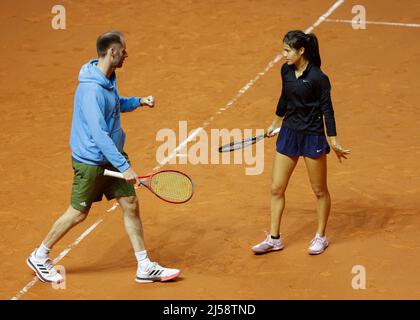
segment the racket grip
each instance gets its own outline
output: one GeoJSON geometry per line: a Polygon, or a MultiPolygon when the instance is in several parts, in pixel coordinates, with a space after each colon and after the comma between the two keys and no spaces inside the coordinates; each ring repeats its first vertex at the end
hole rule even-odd
{"type": "Polygon", "coordinates": [[[280,132],[280,128],[276,128],[276,129],[272,131],[272,135],[278,134],[280,132]]]}
{"type": "Polygon", "coordinates": [[[105,176],[109,176],[117,178],[124,179],[124,177],[122,173],[106,169],[105,168],[104,173],[105,176]]]}
{"type": "Polygon", "coordinates": [[[273,136],[279,133],[280,132],[280,128],[277,128],[273,130],[269,136],[269,134],[267,131],[264,136],[264,137],[273,136]]]}

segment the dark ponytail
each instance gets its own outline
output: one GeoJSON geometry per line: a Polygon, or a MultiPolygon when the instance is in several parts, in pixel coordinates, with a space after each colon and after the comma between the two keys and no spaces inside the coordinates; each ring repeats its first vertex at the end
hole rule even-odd
{"type": "Polygon", "coordinates": [[[283,42],[290,46],[292,49],[298,50],[303,47],[305,48],[304,56],[313,64],[319,67],[321,66],[321,60],[319,50],[319,46],[317,37],[314,33],[306,34],[299,30],[294,30],[288,32],[284,37],[283,42]]]}
{"type": "Polygon", "coordinates": [[[319,51],[319,47],[318,40],[315,34],[313,33],[311,33],[307,35],[307,36],[309,40],[309,47],[310,49],[308,53],[308,57],[311,62],[319,67],[321,66],[321,60],[319,51]]]}

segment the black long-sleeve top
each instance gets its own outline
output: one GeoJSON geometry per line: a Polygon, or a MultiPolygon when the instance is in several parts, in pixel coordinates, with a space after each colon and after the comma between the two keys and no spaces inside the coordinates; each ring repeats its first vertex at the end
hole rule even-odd
{"type": "Polygon", "coordinates": [[[323,115],[324,117],[328,136],[336,136],[336,130],[334,114],[330,93],[331,89],[329,78],[315,65],[309,63],[306,69],[300,77],[296,78],[294,65],[289,66],[286,62],[281,68],[282,84],[282,92],[277,106],[276,115],[283,118],[283,125],[291,129],[303,132],[310,135],[324,135],[324,124],[323,115]]]}

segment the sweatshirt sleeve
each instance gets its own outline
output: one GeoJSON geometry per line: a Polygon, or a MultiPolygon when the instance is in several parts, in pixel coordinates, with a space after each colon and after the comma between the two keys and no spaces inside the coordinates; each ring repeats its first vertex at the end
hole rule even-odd
{"type": "Polygon", "coordinates": [[[276,111],[276,115],[280,117],[282,117],[286,114],[286,110],[287,104],[285,92],[284,87],[284,85],[282,85],[282,90],[281,95],[278,102],[276,111]]]}
{"type": "Polygon", "coordinates": [[[119,97],[120,107],[120,111],[123,112],[129,112],[133,111],[138,108],[137,107],[141,106],[140,103],[140,97],[119,97]]]}
{"type": "Polygon", "coordinates": [[[125,158],[117,148],[110,136],[107,125],[105,121],[104,114],[105,102],[102,96],[96,94],[95,90],[91,90],[84,93],[84,105],[82,108],[82,112],[92,135],[92,137],[98,147],[110,163],[121,172],[126,171],[130,166],[125,158]]]}
{"type": "Polygon", "coordinates": [[[331,87],[330,82],[328,76],[324,75],[321,79],[320,90],[321,88],[320,97],[320,105],[325,119],[325,123],[327,131],[327,136],[336,136],[336,127],[333,107],[331,99],[331,87]]]}
{"type": "Polygon", "coordinates": [[[281,95],[278,102],[276,111],[276,115],[280,117],[283,117],[286,113],[287,106],[287,102],[284,84],[284,76],[285,68],[286,64],[284,64],[281,69],[282,84],[282,88],[281,95]]]}

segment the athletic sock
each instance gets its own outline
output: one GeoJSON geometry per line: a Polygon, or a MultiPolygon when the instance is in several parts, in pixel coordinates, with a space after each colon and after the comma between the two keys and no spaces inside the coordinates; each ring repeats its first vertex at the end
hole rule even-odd
{"type": "Polygon", "coordinates": [[[138,269],[141,269],[148,265],[151,262],[147,255],[147,251],[145,250],[141,251],[139,251],[135,252],[135,255],[138,262],[138,269]]]}
{"type": "Polygon", "coordinates": [[[280,235],[276,236],[276,237],[272,235],[270,235],[271,239],[277,240],[280,239],[280,235]]]}
{"type": "Polygon", "coordinates": [[[41,243],[41,244],[37,249],[35,253],[35,257],[39,259],[44,259],[48,258],[48,255],[51,249],[47,248],[44,244],[45,243],[41,243]]]}

